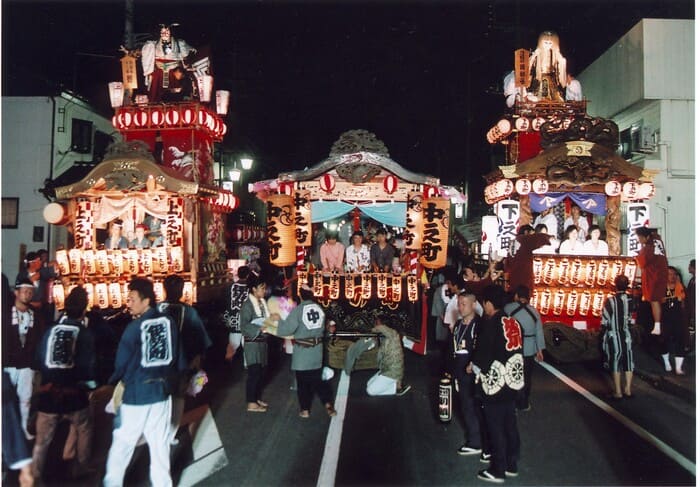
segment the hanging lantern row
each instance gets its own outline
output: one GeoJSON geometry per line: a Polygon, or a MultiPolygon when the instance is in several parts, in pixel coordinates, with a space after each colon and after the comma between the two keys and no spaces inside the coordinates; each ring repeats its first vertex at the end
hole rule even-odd
{"type": "MultiPolygon", "coordinates": [[[[552,116],[547,119],[540,116],[532,118],[521,116],[511,120],[505,118],[498,121],[487,133],[486,138],[489,143],[494,144],[504,141],[512,132],[525,132],[532,131],[539,132],[543,124],[548,120],[554,120],[559,117],[552,116]]],[[[561,119],[564,130],[568,128],[572,120],[568,118],[561,119]]]]}
{"type": "MultiPolygon", "coordinates": [[[[547,180],[538,178],[532,181],[525,179],[517,179],[514,184],[511,180],[503,179],[489,185],[484,189],[485,201],[489,204],[494,204],[499,201],[510,197],[514,191],[519,195],[526,195],[530,193],[534,193],[540,195],[546,194],[549,190],[549,184],[547,180]]],[[[627,182],[623,184],[617,181],[609,181],[605,186],[605,193],[609,196],[622,196],[622,201],[630,201],[645,200],[651,198],[655,193],[655,187],[653,183],[645,183],[627,182]]]]}
{"type": "MultiPolygon", "coordinates": [[[[376,273],[358,274],[354,273],[326,275],[319,273],[308,274],[310,273],[303,271],[298,273],[298,289],[309,283],[309,277],[313,278],[312,288],[315,296],[319,298],[327,297],[333,300],[340,298],[340,286],[342,281],[344,289],[344,296],[355,307],[364,305],[360,299],[367,300],[375,297],[379,299],[395,302],[401,302],[402,296],[403,277],[388,274],[376,273]]],[[[410,302],[416,302],[419,296],[418,281],[417,276],[407,276],[407,297],[410,302]]]]}
{"type": "Polygon", "coordinates": [[[622,273],[633,283],[637,267],[636,262],[632,259],[610,258],[612,259],[574,258],[563,257],[557,260],[553,257],[544,259],[536,256],[533,260],[533,271],[534,283],[549,286],[555,283],[560,285],[581,286],[591,287],[596,286],[614,287],[615,278],[622,273]]]}
{"type": "Polygon", "coordinates": [[[238,197],[231,193],[225,192],[219,192],[216,197],[211,197],[207,198],[207,201],[213,211],[225,213],[231,212],[235,210],[239,205],[240,201],[238,197]]]}
{"type": "MultiPolygon", "coordinates": [[[[127,300],[129,293],[129,282],[86,282],[81,286],[86,290],[88,301],[88,309],[95,307],[102,309],[109,309],[107,308],[119,309],[126,305],[127,300]]],[[[57,309],[62,310],[65,305],[65,299],[76,286],[76,284],[63,285],[59,284],[55,284],[52,288],[52,297],[57,309]]],[[[196,287],[193,282],[189,281],[184,282],[182,301],[187,304],[191,305],[196,303],[196,287]]],[[[164,302],[165,296],[163,282],[156,279],[154,282],[154,292],[157,302],[164,302]]]]}
{"type": "Polygon", "coordinates": [[[159,273],[163,274],[183,272],[185,268],[182,247],[161,247],[138,249],[102,249],[98,250],[73,248],[69,250],[57,250],[56,259],[61,275],[98,275],[114,277],[127,273],[132,275],[141,274],[149,275],[153,273],[159,273]]]}
{"type": "Polygon", "coordinates": [[[631,182],[627,182],[623,184],[617,181],[609,181],[605,186],[605,194],[612,197],[620,195],[623,201],[632,201],[649,199],[655,195],[655,184],[648,182],[643,183],[631,182]]]}
{"type": "Polygon", "coordinates": [[[251,242],[251,243],[263,241],[266,237],[266,231],[265,227],[254,225],[235,225],[232,230],[232,238],[234,243],[251,242]]]}
{"type": "Polygon", "coordinates": [[[188,105],[186,106],[171,106],[123,107],[119,109],[112,119],[113,126],[118,130],[133,129],[146,129],[159,130],[171,128],[194,127],[204,127],[216,138],[222,138],[227,133],[227,126],[216,113],[201,105],[188,105]]]}
{"type": "Polygon", "coordinates": [[[595,290],[586,289],[582,290],[576,289],[566,289],[558,288],[554,289],[546,288],[534,290],[529,303],[543,315],[549,315],[560,316],[565,314],[570,317],[578,316],[585,317],[591,315],[597,318],[601,318],[604,305],[606,299],[615,294],[610,291],[601,289],[595,290]]]}

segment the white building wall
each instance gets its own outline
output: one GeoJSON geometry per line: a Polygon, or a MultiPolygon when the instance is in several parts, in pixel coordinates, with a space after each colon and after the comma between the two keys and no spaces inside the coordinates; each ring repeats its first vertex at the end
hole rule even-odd
{"type": "Polygon", "coordinates": [[[589,115],[613,119],[621,131],[639,123],[653,134],[652,150],[634,155],[631,162],[645,168],[658,170],[658,174],[655,178],[656,194],[649,202],[651,213],[651,225],[657,227],[666,244],[670,264],[680,268],[687,283],[687,262],[695,256],[695,173],[694,60],[694,22],[690,20],[671,20],[645,19],[636,25],[621,39],[579,75],[586,98],[590,98],[589,115]]]}
{"type": "Polygon", "coordinates": [[[68,169],[77,161],[93,161],[93,154],[81,154],[71,151],[72,118],[93,121],[93,128],[111,135],[114,131],[110,121],[99,115],[85,103],[69,95],[52,97],[2,97],[2,197],[19,197],[18,229],[2,228],[2,270],[13,283],[20,267],[21,247],[26,252],[46,248],[52,253],[57,245],[66,243],[65,229],[49,225],[43,218],[43,210],[48,201],[38,190],[44,187],[44,179],[55,178],[68,169]],[[43,227],[43,239],[34,242],[33,235],[34,227],[43,227]],[[53,172],[50,170],[53,153],[53,172]]]}

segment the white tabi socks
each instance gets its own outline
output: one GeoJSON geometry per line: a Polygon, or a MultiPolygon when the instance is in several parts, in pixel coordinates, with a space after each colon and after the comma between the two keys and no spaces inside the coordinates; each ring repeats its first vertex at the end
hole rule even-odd
{"type": "Polygon", "coordinates": [[[663,360],[665,369],[667,372],[671,372],[672,371],[672,367],[670,361],[669,355],[667,352],[666,354],[662,354],[661,356],[663,360]]]}
{"type": "Polygon", "coordinates": [[[651,335],[657,335],[657,336],[661,334],[661,326],[660,322],[656,322],[655,321],[654,326],[651,332],[651,335]]]}
{"type": "Polygon", "coordinates": [[[682,368],[684,357],[674,357],[675,363],[675,371],[677,375],[684,375],[682,368]]]}

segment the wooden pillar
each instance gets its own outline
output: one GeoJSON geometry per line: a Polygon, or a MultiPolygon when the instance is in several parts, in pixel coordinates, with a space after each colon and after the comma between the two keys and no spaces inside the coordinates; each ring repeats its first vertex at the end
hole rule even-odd
{"type": "Polygon", "coordinates": [[[520,206],[519,227],[525,225],[531,225],[533,220],[532,219],[532,212],[530,204],[530,199],[529,195],[520,195],[520,206]]]}
{"type": "Polygon", "coordinates": [[[621,254],[621,237],[620,226],[621,218],[620,203],[621,199],[619,195],[617,196],[608,196],[606,202],[606,216],[605,223],[606,237],[609,250],[609,255],[614,256],[621,254]]]}
{"type": "Polygon", "coordinates": [[[360,212],[359,208],[355,207],[353,211],[353,230],[356,231],[360,231],[361,229],[360,212]]]}

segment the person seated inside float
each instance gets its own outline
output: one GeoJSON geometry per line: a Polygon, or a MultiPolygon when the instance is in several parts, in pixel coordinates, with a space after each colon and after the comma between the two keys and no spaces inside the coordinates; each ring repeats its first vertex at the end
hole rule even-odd
{"type": "Polygon", "coordinates": [[[536,229],[543,223],[547,228],[547,233],[552,236],[557,237],[558,233],[558,219],[554,213],[553,208],[546,208],[535,218],[534,225],[538,234],[540,231],[536,229]]]}
{"type": "Polygon", "coordinates": [[[601,228],[597,225],[592,225],[589,230],[589,239],[584,244],[584,254],[588,255],[607,256],[609,255],[609,249],[605,240],[601,240],[601,228]]]}
{"type": "MultiPolygon", "coordinates": [[[[572,225],[577,228],[577,237],[579,241],[583,244],[585,240],[588,233],[589,228],[589,224],[587,218],[581,214],[581,210],[577,205],[572,205],[571,208],[570,216],[566,218],[564,223],[564,227],[567,228],[572,225]]],[[[566,240],[566,234],[563,239],[566,240]]]]}
{"type": "Polygon", "coordinates": [[[352,234],[351,245],[349,245],[345,251],[346,271],[352,273],[359,273],[368,272],[370,269],[370,249],[364,242],[364,235],[362,231],[358,230],[352,234]]]}
{"type": "Polygon", "coordinates": [[[326,242],[321,245],[320,252],[320,258],[323,272],[342,272],[345,250],[344,246],[337,240],[338,236],[336,232],[328,231],[326,233],[326,242]]]}
{"type": "Polygon", "coordinates": [[[124,249],[128,248],[128,240],[122,236],[122,231],[123,223],[121,219],[116,219],[110,224],[109,235],[106,239],[103,246],[107,249],[124,249]]]}
{"type": "Polygon", "coordinates": [[[583,255],[583,245],[578,239],[578,231],[576,225],[569,225],[565,230],[564,234],[565,240],[561,244],[559,248],[559,254],[564,255],[583,255]]]}
{"type": "Polygon", "coordinates": [[[146,233],[148,229],[147,225],[142,224],[136,225],[134,239],[130,241],[130,246],[134,248],[140,249],[149,248],[151,247],[151,241],[146,237],[146,233]]]}
{"type": "MultiPolygon", "coordinates": [[[[560,244],[559,240],[554,237],[552,237],[549,244],[539,248],[533,251],[533,254],[552,254],[556,253],[557,248],[559,248],[560,244]]],[[[543,223],[539,223],[535,228],[535,233],[541,233],[551,235],[549,232],[550,230],[548,226],[543,223]]]]}
{"type": "Polygon", "coordinates": [[[376,243],[371,246],[370,254],[372,269],[375,272],[387,273],[391,271],[395,252],[395,248],[387,242],[387,231],[383,228],[379,228],[376,232],[376,243]]]}

